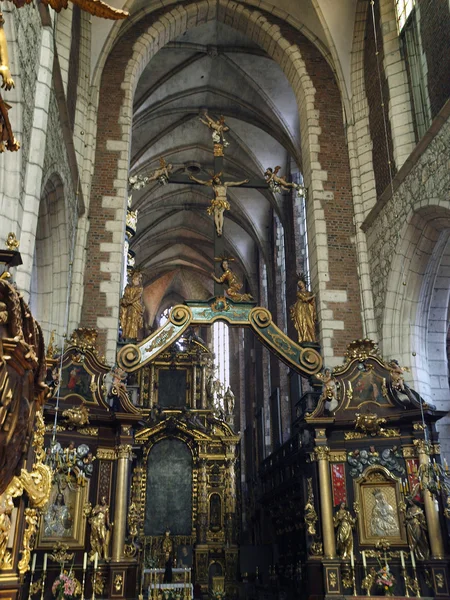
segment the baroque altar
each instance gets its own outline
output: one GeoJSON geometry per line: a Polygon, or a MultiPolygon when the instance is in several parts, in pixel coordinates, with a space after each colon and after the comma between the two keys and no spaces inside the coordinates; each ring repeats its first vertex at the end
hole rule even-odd
{"type": "Polygon", "coordinates": [[[441,460],[436,421],[443,416],[406,384],[403,375],[406,370],[394,360],[386,361],[371,340],[357,340],[348,346],[344,364],[324,371],[312,379],[313,387],[301,397],[297,405],[296,434],[264,462],[262,468],[262,492],[258,500],[274,527],[278,548],[282,548],[278,561],[269,568],[269,582],[273,589],[283,589],[297,598],[295,590],[302,588],[305,598],[322,595],[326,597],[388,595],[449,598],[448,548],[449,488],[450,477],[447,464],[441,460]]]}

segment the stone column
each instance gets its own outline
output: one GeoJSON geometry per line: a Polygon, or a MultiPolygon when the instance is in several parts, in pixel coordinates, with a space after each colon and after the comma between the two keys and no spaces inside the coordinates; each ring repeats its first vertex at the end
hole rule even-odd
{"type": "Polygon", "coordinates": [[[132,451],[132,446],[128,444],[124,444],[117,447],[117,473],[115,495],[114,526],[113,531],[112,558],[112,562],[119,562],[123,559],[123,555],[126,532],[128,493],[128,485],[132,451]]]}
{"type": "MultiPolygon", "coordinates": [[[[432,558],[437,559],[443,559],[445,554],[441,529],[439,519],[439,513],[436,507],[435,502],[431,493],[426,486],[428,477],[424,477],[424,487],[422,491],[423,495],[425,512],[428,528],[432,558]]],[[[419,439],[414,441],[417,451],[420,466],[428,467],[430,460],[430,444],[424,440],[419,439]]]]}
{"type": "Polygon", "coordinates": [[[325,558],[336,558],[336,552],[333,519],[331,488],[329,466],[329,448],[324,445],[315,447],[314,452],[318,463],[320,494],[321,516],[322,529],[323,533],[324,551],[325,558]]]}

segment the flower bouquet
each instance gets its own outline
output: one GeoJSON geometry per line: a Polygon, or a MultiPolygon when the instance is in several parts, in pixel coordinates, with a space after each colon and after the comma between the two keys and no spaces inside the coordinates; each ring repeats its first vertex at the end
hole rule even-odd
{"type": "Polygon", "coordinates": [[[390,596],[394,596],[394,586],[396,581],[393,575],[390,571],[388,565],[382,567],[377,571],[376,576],[375,583],[383,589],[385,595],[390,596]]]}
{"type": "Polygon", "coordinates": [[[65,600],[75,598],[76,593],[77,583],[76,579],[72,576],[71,571],[68,575],[66,572],[61,572],[55,580],[52,586],[52,592],[55,597],[59,600],[65,600]]]}

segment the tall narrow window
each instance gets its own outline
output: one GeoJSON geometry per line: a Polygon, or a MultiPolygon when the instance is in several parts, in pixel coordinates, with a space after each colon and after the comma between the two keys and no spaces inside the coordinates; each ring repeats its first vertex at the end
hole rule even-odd
{"type": "Polygon", "coordinates": [[[419,14],[419,8],[416,4],[415,0],[396,0],[396,7],[397,23],[403,56],[407,67],[407,71],[414,113],[417,138],[420,139],[427,131],[431,123],[431,118],[424,67],[426,67],[426,63],[423,55],[418,24],[419,14]]]}
{"type": "Polygon", "coordinates": [[[396,0],[396,6],[397,24],[399,33],[401,33],[406,23],[414,8],[415,4],[415,0],[396,0]]]}
{"type": "Polygon", "coordinates": [[[215,357],[215,363],[217,367],[217,377],[224,385],[226,389],[229,385],[230,378],[229,377],[229,335],[228,326],[226,323],[218,321],[213,324],[212,334],[213,340],[213,350],[215,357]]]}

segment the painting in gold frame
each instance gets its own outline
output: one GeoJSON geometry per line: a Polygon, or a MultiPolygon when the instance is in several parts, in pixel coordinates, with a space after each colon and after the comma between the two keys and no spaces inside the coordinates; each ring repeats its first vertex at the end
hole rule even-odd
{"type": "Polygon", "coordinates": [[[61,490],[55,482],[52,487],[48,505],[41,517],[39,531],[38,547],[42,549],[51,548],[58,542],[62,542],[68,545],[70,549],[80,549],[85,547],[86,517],[83,510],[88,498],[89,484],[72,489],[67,486],[61,490]]]}
{"type": "Polygon", "coordinates": [[[358,523],[360,544],[373,546],[382,538],[387,539],[391,545],[405,545],[407,541],[403,519],[399,507],[402,500],[400,488],[400,480],[391,474],[386,468],[378,466],[371,466],[355,482],[355,498],[359,505],[358,523]]]}

